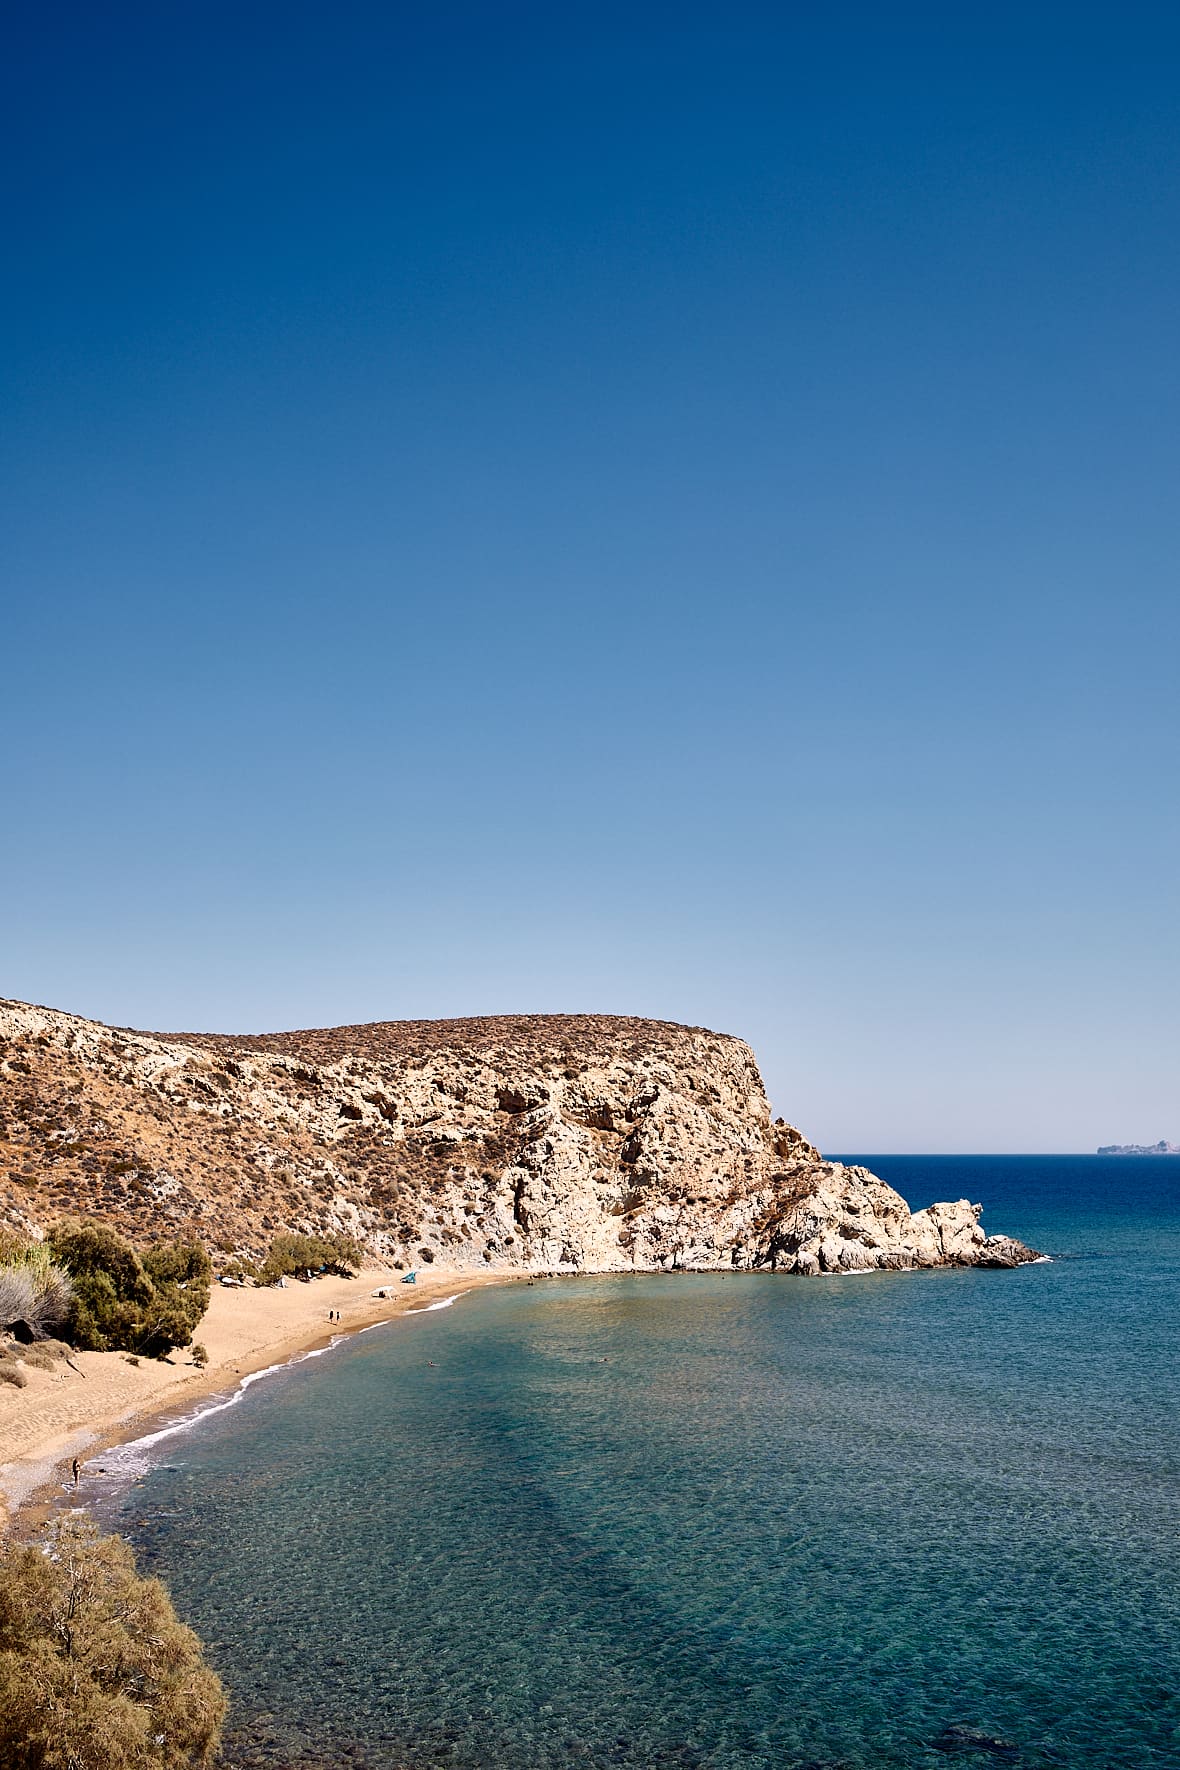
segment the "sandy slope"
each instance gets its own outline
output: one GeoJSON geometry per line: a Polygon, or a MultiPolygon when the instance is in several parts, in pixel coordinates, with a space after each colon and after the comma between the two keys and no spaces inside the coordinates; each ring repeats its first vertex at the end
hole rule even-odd
{"type": "Polygon", "coordinates": [[[130,1422],[161,1410],[185,1406],[202,1395],[232,1387],[237,1377],[281,1360],[338,1332],[396,1316],[428,1297],[468,1289],[477,1283],[504,1282],[503,1275],[458,1273],[437,1267],[389,1300],[373,1299],[371,1290],[401,1277],[385,1267],[368,1270],[353,1279],[322,1278],[305,1285],[289,1280],[286,1289],[227,1289],[217,1286],[196,1337],[209,1353],[209,1365],[202,1371],[192,1364],[186,1351],[174,1353],[169,1361],[144,1360],[133,1366],[121,1353],[75,1353],[76,1370],[59,1364],[52,1372],[30,1369],[27,1389],[0,1385],[0,1512],[19,1506],[61,1474],[60,1466],[128,1436],[130,1422]],[[328,1323],[329,1310],[340,1310],[340,1323],[328,1323]]]}

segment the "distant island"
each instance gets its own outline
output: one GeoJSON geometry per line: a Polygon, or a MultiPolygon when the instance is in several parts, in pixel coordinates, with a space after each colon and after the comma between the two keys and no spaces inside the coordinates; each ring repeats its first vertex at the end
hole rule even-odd
{"type": "Polygon", "coordinates": [[[1180,1145],[1162,1140],[1152,1145],[1118,1145],[1100,1146],[1096,1152],[1101,1156],[1133,1156],[1180,1155],[1180,1145]]]}

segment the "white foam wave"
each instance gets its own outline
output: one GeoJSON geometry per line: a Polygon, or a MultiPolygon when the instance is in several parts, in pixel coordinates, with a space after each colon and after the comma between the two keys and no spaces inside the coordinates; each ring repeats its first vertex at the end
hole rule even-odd
{"type": "Polygon", "coordinates": [[[105,1455],[101,1473],[128,1474],[147,1467],[149,1451],[166,1440],[187,1433],[202,1422],[240,1403],[251,1386],[296,1361],[283,1361],[246,1375],[232,1393],[140,1437],[116,1447],[105,1455]]]}
{"type": "Polygon", "coordinates": [[[339,1333],[323,1346],[303,1352],[245,1375],[233,1391],[149,1433],[120,1445],[105,1453],[101,1472],[122,1475],[140,1472],[148,1467],[148,1453],[157,1445],[173,1437],[187,1434],[204,1421],[239,1404],[252,1386],[268,1377],[306,1361],[320,1357],[333,1350],[352,1336],[339,1333]]]}
{"type": "MultiPolygon", "coordinates": [[[[353,1332],[334,1335],[324,1346],[309,1350],[245,1375],[233,1391],[178,1419],[174,1419],[153,1431],[116,1447],[105,1454],[100,1472],[125,1478],[146,1472],[150,1464],[149,1452],[162,1442],[188,1433],[206,1420],[239,1404],[253,1385],[281,1371],[322,1356],[349,1340],[380,1327],[388,1327],[394,1318],[371,1323],[353,1332]]],[[[403,1312],[407,1314],[423,1313],[452,1306],[466,1291],[403,1312]]]]}

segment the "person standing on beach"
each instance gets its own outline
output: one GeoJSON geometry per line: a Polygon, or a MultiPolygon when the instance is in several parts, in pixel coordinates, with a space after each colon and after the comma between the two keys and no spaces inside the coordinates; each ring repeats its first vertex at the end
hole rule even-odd
{"type": "Polygon", "coordinates": [[[79,1460],[75,1457],[72,1462],[73,1487],[78,1488],[80,1477],[80,1465],[79,1460]]]}

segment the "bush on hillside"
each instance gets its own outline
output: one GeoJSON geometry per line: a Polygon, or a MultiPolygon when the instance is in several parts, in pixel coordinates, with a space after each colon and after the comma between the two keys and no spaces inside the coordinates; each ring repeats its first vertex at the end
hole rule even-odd
{"type": "Polygon", "coordinates": [[[211,1763],[218,1748],[227,1703],[218,1677],[205,1665],[197,1636],[180,1622],[161,1583],[138,1576],[130,1549],[119,1539],[102,1536],[87,1522],[69,1518],[55,1527],[39,1548],[10,1542],[0,1548],[0,1762],[9,1770],[196,1770],[211,1763]]]}
{"type": "Polygon", "coordinates": [[[222,1261],[219,1267],[220,1276],[239,1280],[244,1284],[251,1284],[256,1281],[259,1268],[254,1260],[244,1256],[237,1255],[222,1261]]]}
{"type": "Polygon", "coordinates": [[[32,1244],[30,1238],[7,1225],[2,1225],[0,1229],[0,1265],[18,1264],[32,1244]]]}
{"type": "Polygon", "coordinates": [[[91,1350],[119,1349],[159,1357],[188,1344],[209,1303],[212,1269],[207,1251],[197,1243],[157,1246],[142,1256],[109,1226],[93,1223],[57,1226],[50,1234],[51,1251],[70,1274],[73,1285],[73,1302],[67,1325],[73,1344],[91,1350]]]}
{"type": "Polygon", "coordinates": [[[273,1284],[282,1276],[306,1274],[310,1275],[323,1270],[339,1276],[351,1276],[362,1264],[362,1250],[354,1239],[341,1234],[326,1237],[295,1234],[280,1234],[273,1238],[266,1258],[257,1274],[257,1282],[264,1285],[273,1284]]]}

